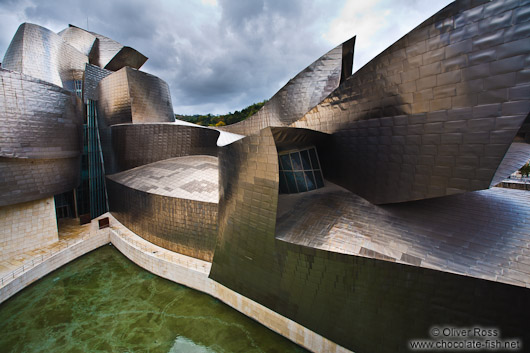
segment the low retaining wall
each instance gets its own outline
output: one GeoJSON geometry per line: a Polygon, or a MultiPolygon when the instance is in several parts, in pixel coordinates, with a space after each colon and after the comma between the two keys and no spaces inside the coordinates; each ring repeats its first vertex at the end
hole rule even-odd
{"type": "Polygon", "coordinates": [[[171,252],[146,241],[125,228],[111,216],[111,228],[110,239],[113,245],[123,254],[139,266],[159,276],[213,296],[228,305],[272,330],[311,351],[316,352],[345,353],[350,351],[342,347],[289,319],[273,311],[258,303],[247,298],[209,278],[210,263],[193,258],[171,252]]]}
{"type": "Polygon", "coordinates": [[[247,298],[209,278],[211,263],[173,252],[152,244],[132,232],[120,223],[109,212],[98,218],[110,217],[110,228],[97,230],[97,219],[92,221],[90,235],[76,243],[60,251],[20,274],[0,288],[0,304],[32,283],[71,261],[93,250],[110,242],[123,254],[137,265],[159,276],[210,295],[222,301],[228,305],[272,330],[309,350],[315,352],[346,353],[350,351],[342,347],[289,319],[284,317],[260,304],[247,298]]]}
{"type": "Polygon", "coordinates": [[[0,288],[0,304],[32,283],[43,277],[51,272],[77,258],[105,244],[109,243],[109,229],[97,230],[95,221],[91,226],[91,235],[68,247],[61,250],[45,259],[41,262],[23,272],[15,277],[0,288]]]}

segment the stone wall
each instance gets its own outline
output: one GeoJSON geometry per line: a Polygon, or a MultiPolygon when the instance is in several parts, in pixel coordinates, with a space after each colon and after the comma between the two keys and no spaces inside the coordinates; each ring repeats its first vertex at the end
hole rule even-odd
{"type": "Polygon", "coordinates": [[[55,210],[55,205],[53,197],[1,207],[0,208],[0,250],[0,260],[4,260],[15,257],[20,253],[37,249],[48,244],[58,241],[58,234],[55,210]]]}

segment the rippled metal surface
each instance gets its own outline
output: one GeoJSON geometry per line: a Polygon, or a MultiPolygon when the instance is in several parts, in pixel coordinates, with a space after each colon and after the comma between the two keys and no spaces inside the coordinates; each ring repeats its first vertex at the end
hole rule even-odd
{"type": "Polygon", "coordinates": [[[2,68],[10,70],[20,72],[38,79],[63,87],[68,88],[72,86],[71,82],[77,79],[81,79],[85,64],[88,63],[88,57],[64,41],[60,36],[45,28],[34,24],[24,23],[18,29],[6,52],[2,64],[2,68]]]}
{"type": "MultiPolygon", "coordinates": [[[[282,145],[290,133],[301,132],[283,128],[265,128],[257,135],[250,136],[221,148],[219,154],[220,195],[219,208],[219,233],[210,276],[214,280],[353,351],[380,352],[407,352],[407,341],[415,337],[428,337],[429,330],[439,317],[456,326],[484,324],[492,320],[506,336],[526,338],[528,334],[523,327],[527,319],[524,308],[528,299],[526,286],[528,275],[525,263],[528,256],[523,255],[528,236],[524,217],[527,198],[522,191],[486,191],[474,195],[468,194],[395,205],[376,206],[344,190],[339,195],[323,198],[322,190],[295,195],[304,198],[299,204],[281,205],[285,201],[278,197],[278,174],[276,136],[282,145]],[[277,211],[287,206],[287,210],[277,220],[277,211]],[[388,322],[403,329],[388,329],[388,322]],[[505,236],[496,233],[510,230],[505,236]],[[354,255],[349,248],[358,250],[354,255]],[[363,332],[357,336],[350,332],[363,332]]],[[[326,135],[311,132],[300,143],[316,142],[326,135]]]]}
{"type": "Polygon", "coordinates": [[[76,157],[55,159],[38,159],[16,158],[8,158],[0,157],[0,206],[4,206],[29,201],[41,199],[72,190],[79,184],[80,162],[80,157],[76,157]]]}
{"type": "Polygon", "coordinates": [[[100,81],[104,78],[112,74],[112,71],[100,68],[100,67],[91,64],[87,64],[85,68],[84,78],[83,83],[83,98],[86,105],[88,99],[96,101],[98,100],[97,91],[97,87],[100,81]]]}
{"type": "Polygon", "coordinates": [[[112,213],[119,221],[137,234],[149,241],[170,250],[211,262],[213,258],[217,235],[218,189],[217,158],[212,156],[186,156],[157,162],[106,177],[110,204],[112,213]]]}
{"type": "Polygon", "coordinates": [[[175,121],[169,88],[167,83],[155,76],[127,67],[126,67],[104,78],[100,81],[97,89],[98,101],[98,111],[105,121],[108,126],[125,123],[171,122],[175,121]]]}
{"type": "Polygon", "coordinates": [[[90,32],[70,24],[69,27],[58,33],[65,41],[89,57],[90,63],[112,71],[117,71],[127,66],[133,68],[138,69],[147,61],[147,57],[130,47],[121,44],[105,36],[92,32],[90,32]]]}
{"type": "Polygon", "coordinates": [[[219,132],[211,129],[206,129],[180,125],[169,123],[148,123],[144,124],[123,124],[111,126],[112,134],[113,151],[116,155],[117,167],[119,171],[125,170],[169,158],[193,155],[204,155],[217,156],[217,149],[216,142],[219,136],[219,132]]]}
{"type": "Polygon", "coordinates": [[[79,181],[79,157],[81,150],[81,136],[80,126],[82,122],[81,102],[72,93],[57,86],[16,72],[0,69],[0,86],[2,90],[0,97],[0,206],[44,198],[73,189],[79,181]]]}
{"type": "Polygon", "coordinates": [[[244,135],[254,134],[269,126],[286,126],[301,118],[307,111],[319,103],[335,89],[341,81],[341,75],[346,76],[352,72],[353,48],[355,41],[355,36],[353,38],[339,45],[318,59],[292,79],[283,87],[253,116],[239,123],[220,128],[221,130],[244,135]],[[344,66],[344,72],[340,71],[344,66]]]}
{"type": "Polygon", "coordinates": [[[97,39],[94,35],[82,29],[71,25],[57,34],[66,42],[75,48],[89,58],[94,55],[96,50],[97,46],[95,46],[97,39]]]}
{"type": "Polygon", "coordinates": [[[19,73],[6,70],[0,68],[0,86],[3,90],[3,94],[0,94],[0,156],[16,158],[64,158],[80,155],[80,125],[82,121],[81,103],[70,92],[52,84],[47,83],[19,73]]]}
{"type": "Polygon", "coordinates": [[[468,2],[455,2],[419,26],[386,50],[350,77],[326,99],[291,126],[313,129],[332,134],[333,150],[338,162],[332,170],[328,170],[327,178],[376,204],[398,202],[435,197],[488,188],[502,160],[529,111],[530,62],[526,59],[529,53],[530,39],[527,22],[528,5],[516,2],[483,2],[479,4],[468,2]]]}

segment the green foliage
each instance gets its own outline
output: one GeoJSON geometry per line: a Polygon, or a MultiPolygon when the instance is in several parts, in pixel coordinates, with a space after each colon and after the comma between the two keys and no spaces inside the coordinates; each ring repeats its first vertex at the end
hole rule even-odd
{"type": "Polygon", "coordinates": [[[197,124],[205,126],[221,126],[233,124],[244,120],[256,113],[268,100],[264,100],[263,102],[255,103],[239,111],[222,115],[214,115],[210,114],[204,115],[181,115],[177,114],[175,115],[176,119],[177,119],[197,124]]]}
{"type": "Polygon", "coordinates": [[[521,171],[522,176],[524,176],[528,177],[530,174],[530,163],[526,163],[523,167],[520,168],[520,173],[521,171]]]}

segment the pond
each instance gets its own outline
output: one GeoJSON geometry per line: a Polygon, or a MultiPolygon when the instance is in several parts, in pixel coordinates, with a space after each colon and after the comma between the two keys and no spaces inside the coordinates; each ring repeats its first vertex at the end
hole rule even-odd
{"type": "Polygon", "coordinates": [[[300,347],[210,296],[156,276],[134,264],[112,246],[106,245],[60,268],[28,287],[0,305],[0,352],[189,352],[193,353],[232,352],[307,352],[300,347]]]}

